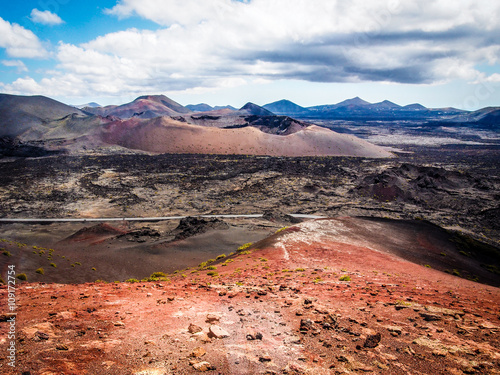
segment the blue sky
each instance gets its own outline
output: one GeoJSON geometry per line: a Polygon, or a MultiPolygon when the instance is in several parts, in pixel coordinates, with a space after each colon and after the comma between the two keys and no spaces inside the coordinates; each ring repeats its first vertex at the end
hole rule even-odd
{"type": "Polygon", "coordinates": [[[429,107],[453,107],[472,109],[500,105],[500,3],[484,0],[417,0],[410,2],[399,0],[264,0],[107,0],[103,1],[47,0],[16,2],[0,0],[0,92],[22,95],[45,95],[70,104],[78,104],[94,101],[104,105],[124,103],[144,94],[165,94],[184,105],[203,102],[213,105],[232,105],[239,108],[249,100],[261,105],[285,98],[304,106],[335,103],[358,95],[371,103],[387,99],[402,105],[418,102],[429,107]]]}

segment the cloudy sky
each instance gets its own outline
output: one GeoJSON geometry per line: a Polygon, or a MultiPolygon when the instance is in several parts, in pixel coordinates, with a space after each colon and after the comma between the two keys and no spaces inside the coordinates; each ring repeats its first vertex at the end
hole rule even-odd
{"type": "Polygon", "coordinates": [[[374,103],[387,99],[402,105],[418,102],[430,107],[455,107],[469,109],[500,105],[500,2],[488,0],[132,0],[44,0],[19,2],[0,0],[0,92],[24,95],[46,95],[70,104],[80,104],[95,100],[102,105],[124,103],[144,94],[165,94],[184,105],[203,102],[213,105],[231,104],[237,108],[250,101],[261,105],[285,98],[304,106],[334,103],[357,96],[374,103]]]}

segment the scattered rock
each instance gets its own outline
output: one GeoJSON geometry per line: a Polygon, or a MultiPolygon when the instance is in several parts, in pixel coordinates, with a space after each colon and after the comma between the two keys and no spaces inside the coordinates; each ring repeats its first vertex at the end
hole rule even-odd
{"type": "Polygon", "coordinates": [[[374,348],[378,346],[381,340],[381,335],[382,334],[378,333],[374,335],[368,335],[366,339],[364,345],[365,348],[374,348]]]}
{"type": "Polygon", "coordinates": [[[220,316],[213,314],[208,314],[206,320],[206,322],[210,324],[214,324],[220,321],[220,316]]]}
{"type": "Polygon", "coordinates": [[[70,349],[64,344],[57,344],[56,347],[56,349],[62,351],[66,351],[70,349]]]}
{"type": "Polygon", "coordinates": [[[193,334],[196,333],[201,332],[203,329],[200,327],[191,323],[192,324],[190,324],[188,329],[189,333],[193,334]]]}
{"type": "Polygon", "coordinates": [[[207,353],[205,349],[201,347],[197,347],[190,353],[190,357],[192,357],[199,358],[203,356],[207,353]]]}
{"type": "Polygon", "coordinates": [[[216,325],[212,325],[211,327],[210,325],[208,336],[212,338],[222,339],[230,336],[228,332],[221,328],[221,327],[216,325]]]}
{"type": "Polygon", "coordinates": [[[438,321],[442,320],[442,317],[439,315],[428,313],[420,313],[420,316],[426,321],[438,321]]]}
{"type": "Polygon", "coordinates": [[[42,340],[47,340],[49,339],[49,335],[46,333],[39,331],[38,330],[35,334],[35,339],[42,340]]]}
{"type": "Polygon", "coordinates": [[[263,355],[259,356],[259,361],[262,362],[268,362],[272,361],[272,358],[268,355],[263,355]]]}
{"type": "Polygon", "coordinates": [[[113,326],[120,327],[124,327],[125,325],[125,323],[121,321],[117,321],[113,323],[115,325],[113,326]]]}
{"type": "Polygon", "coordinates": [[[209,362],[203,361],[204,362],[200,362],[192,364],[193,368],[198,371],[203,372],[204,372],[216,369],[215,368],[215,367],[210,364],[209,362]]]}

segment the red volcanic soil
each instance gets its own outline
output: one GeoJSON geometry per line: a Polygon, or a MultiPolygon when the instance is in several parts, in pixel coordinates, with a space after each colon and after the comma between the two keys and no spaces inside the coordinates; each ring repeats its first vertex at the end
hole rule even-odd
{"type": "Polygon", "coordinates": [[[369,157],[391,157],[392,154],[377,146],[350,135],[340,134],[327,129],[312,125],[290,135],[279,135],[269,134],[253,127],[248,127],[237,129],[224,129],[188,124],[165,117],[148,120],[131,119],[127,121],[108,124],[103,131],[103,137],[106,142],[134,149],[158,153],[191,153],[214,154],[244,154],[278,156],[346,156],[369,157]]]}
{"type": "MultiPolygon", "coordinates": [[[[2,354],[0,369],[4,374],[194,374],[200,372],[211,374],[500,374],[500,292],[498,288],[466,280],[406,260],[405,250],[397,255],[397,249],[409,250],[414,259],[421,253],[432,268],[432,253],[436,252],[444,235],[423,226],[394,226],[384,222],[347,218],[309,221],[289,227],[226,258],[169,276],[169,280],[136,283],[63,285],[38,283],[21,285],[16,292],[18,310],[16,330],[17,368],[11,371],[5,353],[8,315],[0,319],[2,354]],[[422,241],[426,230],[430,232],[429,241],[422,241]]],[[[3,286],[1,299],[6,301],[7,289],[3,286]]]]}

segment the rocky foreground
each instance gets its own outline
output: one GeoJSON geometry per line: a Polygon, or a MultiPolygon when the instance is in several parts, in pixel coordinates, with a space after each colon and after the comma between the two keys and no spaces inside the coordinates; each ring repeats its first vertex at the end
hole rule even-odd
{"type": "MultiPolygon", "coordinates": [[[[8,314],[0,318],[1,339],[0,372],[8,374],[192,374],[201,372],[215,374],[500,374],[500,289],[464,279],[433,269],[432,265],[404,259],[382,241],[349,234],[347,229],[359,224],[358,219],[340,218],[310,221],[291,226],[260,242],[242,247],[235,253],[168,276],[157,274],[150,282],[94,283],[75,285],[24,283],[18,289],[16,339],[17,361],[15,370],[8,367],[7,348],[8,314]]],[[[413,241],[430,253],[439,251],[435,243],[425,243],[425,237],[404,234],[391,240],[404,248],[413,241]]],[[[366,223],[368,229],[383,235],[384,226],[366,223]]],[[[7,288],[1,287],[1,301],[7,301],[7,288]]]]}

